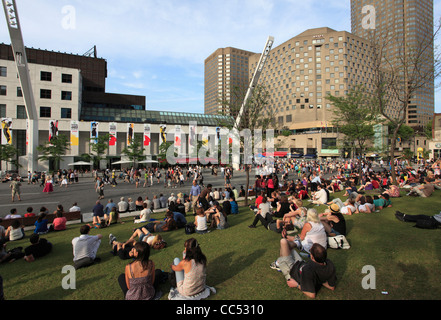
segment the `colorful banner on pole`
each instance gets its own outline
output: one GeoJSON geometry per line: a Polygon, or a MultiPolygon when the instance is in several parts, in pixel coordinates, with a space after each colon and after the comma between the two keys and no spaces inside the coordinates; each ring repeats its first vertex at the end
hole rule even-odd
{"type": "Polygon", "coordinates": [[[91,122],[91,130],[90,135],[91,143],[96,144],[98,141],[99,127],[99,123],[94,121],[95,122],[91,122]]]}
{"type": "Polygon", "coordinates": [[[70,137],[71,145],[72,146],[79,146],[79,126],[78,121],[71,121],[70,127],[70,131],[71,139],[70,137]]]}
{"type": "Polygon", "coordinates": [[[151,142],[151,128],[150,124],[145,124],[144,127],[144,146],[146,147],[150,146],[151,142]]]}
{"type": "Polygon", "coordinates": [[[128,123],[127,126],[127,146],[132,145],[134,137],[134,123],[128,123]]]}
{"type": "Polygon", "coordinates": [[[54,138],[58,136],[58,120],[50,120],[49,123],[49,142],[51,142],[54,138]]]}
{"type": "Polygon", "coordinates": [[[116,146],[117,140],[117,124],[113,122],[112,122],[110,123],[109,124],[109,146],[116,146]]]}
{"type": "Polygon", "coordinates": [[[160,125],[160,140],[161,144],[166,143],[167,141],[166,134],[167,136],[167,126],[165,125],[160,125]]]}

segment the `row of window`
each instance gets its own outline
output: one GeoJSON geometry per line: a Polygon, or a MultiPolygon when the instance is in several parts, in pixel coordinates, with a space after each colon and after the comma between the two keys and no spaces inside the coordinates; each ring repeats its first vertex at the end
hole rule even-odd
{"type": "MultiPolygon", "coordinates": [[[[41,71],[40,74],[40,80],[43,81],[47,81],[51,82],[52,80],[52,72],[45,71],[41,71]]],[[[62,74],[61,81],[63,83],[72,83],[72,74],[62,74]]],[[[7,77],[7,67],[3,66],[0,66],[0,77],[7,77]]]]}
{"type": "MultiPolygon", "coordinates": [[[[51,114],[52,108],[50,107],[44,106],[40,106],[39,112],[40,118],[51,118],[52,116],[52,112],[51,114]]],[[[27,119],[27,115],[25,106],[23,105],[17,105],[16,112],[16,118],[19,119],[27,119]]],[[[70,108],[61,108],[61,119],[71,119],[72,117],[72,109],[70,108]]],[[[0,104],[0,118],[4,118],[7,117],[6,112],[6,105],[4,104],[0,104]]]]}
{"type": "MultiPolygon", "coordinates": [[[[48,89],[40,89],[40,98],[43,99],[52,99],[52,90],[48,89]]],[[[72,92],[70,91],[61,91],[61,100],[67,101],[71,101],[72,99],[72,92]]],[[[6,96],[7,94],[7,86],[3,85],[0,85],[0,96],[6,96]]],[[[21,87],[17,87],[17,97],[23,97],[21,87]]]]}

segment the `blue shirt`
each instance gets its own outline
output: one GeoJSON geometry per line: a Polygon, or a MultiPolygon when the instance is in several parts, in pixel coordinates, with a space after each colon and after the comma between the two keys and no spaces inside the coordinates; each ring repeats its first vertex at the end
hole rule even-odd
{"type": "Polygon", "coordinates": [[[185,217],[182,213],[178,212],[173,212],[174,217],[173,218],[177,224],[185,225],[187,222],[186,218],[185,217]]]}
{"type": "Polygon", "coordinates": [[[231,213],[234,214],[238,214],[238,205],[236,201],[230,201],[231,209],[231,213]]]}
{"type": "Polygon", "coordinates": [[[104,213],[109,214],[110,214],[111,211],[113,207],[116,207],[116,204],[112,202],[110,203],[108,203],[105,208],[104,211],[104,213]]]}
{"type": "Polygon", "coordinates": [[[195,185],[197,186],[192,186],[190,193],[191,196],[197,196],[201,193],[201,189],[199,185],[195,185]]]}
{"type": "Polygon", "coordinates": [[[35,228],[34,233],[44,233],[48,231],[47,224],[48,224],[48,220],[46,219],[44,219],[40,222],[38,222],[38,219],[35,223],[35,228]]]}
{"type": "Polygon", "coordinates": [[[104,208],[102,204],[96,204],[93,209],[93,216],[97,216],[102,217],[104,216],[104,212],[103,210],[104,208]]]}

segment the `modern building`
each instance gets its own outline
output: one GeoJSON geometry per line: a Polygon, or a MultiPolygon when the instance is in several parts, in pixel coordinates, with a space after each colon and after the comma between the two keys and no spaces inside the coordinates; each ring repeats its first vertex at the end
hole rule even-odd
{"type": "MultiPolygon", "coordinates": [[[[391,61],[413,46],[420,44],[424,45],[428,44],[430,49],[426,51],[424,56],[420,57],[421,61],[424,61],[425,68],[429,70],[433,69],[434,62],[433,49],[433,41],[431,44],[431,39],[433,35],[433,23],[434,19],[433,10],[433,0],[351,0],[351,17],[352,33],[357,36],[367,39],[374,37],[375,41],[383,41],[379,39],[388,39],[386,51],[391,61]]],[[[434,84],[432,83],[421,89],[416,93],[409,103],[407,114],[407,125],[414,127],[422,127],[432,122],[434,111],[434,84]]]]}
{"type": "MultiPolygon", "coordinates": [[[[28,63],[35,104],[38,112],[39,144],[44,145],[54,133],[69,136],[69,149],[59,167],[67,169],[69,164],[80,160],[82,154],[91,154],[91,145],[95,141],[90,139],[95,136],[108,134],[112,136],[107,153],[108,160],[101,167],[109,167],[112,163],[123,159],[122,150],[131,142],[131,137],[142,136],[145,144],[144,153],[147,158],[153,158],[158,155],[162,132],[166,132],[168,141],[175,138],[174,132],[180,128],[183,142],[188,135],[188,129],[191,122],[197,123],[198,135],[206,127],[215,137],[217,127],[231,124],[233,120],[227,116],[146,110],[145,97],[121,94],[107,93],[105,89],[105,83],[107,75],[107,64],[106,59],[30,48],[27,48],[28,63]]],[[[27,170],[27,116],[11,46],[0,43],[0,119],[9,123],[12,143],[19,151],[21,170],[27,170]]],[[[38,163],[39,171],[53,170],[51,163],[46,161],[38,163]]],[[[0,170],[16,170],[4,161],[0,161],[0,170]]],[[[0,143],[8,144],[2,131],[0,143]]],[[[181,150],[184,155],[188,153],[184,143],[181,150]]]]}
{"type": "MultiPolygon", "coordinates": [[[[350,89],[360,84],[364,85],[368,91],[372,88],[371,84],[372,74],[369,59],[369,43],[364,39],[345,31],[337,31],[326,27],[307,30],[272,49],[261,76],[259,82],[269,90],[271,100],[269,110],[264,110],[268,116],[273,116],[278,131],[291,132],[291,136],[279,136],[280,151],[286,151],[293,155],[312,155],[324,158],[345,156],[345,150],[339,149],[337,140],[343,136],[332,126],[333,112],[333,106],[327,99],[327,95],[342,96],[347,94],[350,89]]],[[[250,57],[250,67],[249,74],[253,74],[261,54],[256,54],[250,57]]]]}
{"type": "Polygon", "coordinates": [[[234,110],[230,110],[229,106],[241,104],[245,96],[249,83],[248,69],[249,59],[255,53],[235,48],[229,47],[218,49],[208,57],[205,61],[205,114],[215,115],[219,114],[235,116],[234,110]]]}

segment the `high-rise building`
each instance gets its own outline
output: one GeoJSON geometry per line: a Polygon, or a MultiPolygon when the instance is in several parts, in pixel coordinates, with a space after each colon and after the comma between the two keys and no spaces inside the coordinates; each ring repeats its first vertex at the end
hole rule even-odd
{"type": "Polygon", "coordinates": [[[216,114],[232,115],[229,106],[240,104],[244,97],[249,84],[248,68],[250,56],[256,54],[251,52],[239,49],[229,47],[218,49],[205,60],[205,114],[218,115],[216,114]]]}
{"type": "MultiPolygon", "coordinates": [[[[363,84],[367,90],[371,89],[372,72],[370,68],[369,51],[369,42],[346,31],[337,31],[326,27],[307,30],[287,41],[272,49],[260,78],[259,83],[266,87],[270,95],[269,110],[263,110],[268,116],[275,117],[276,128],[291,131],[292,135],[283,139],[280,143],[284,149],[292,154],[305,154],[316,155],[320,157],[340,157],[345,151],[337,149],[338,130],[332,126],[333,112],[333,106],[327,99],[327,95],[342,96],[347,94],[350,89],[363,84]]],[[[255,54],[250,59],[250,74],[253,74],[261,54],[255,54]]]]}
{"type": "MultiPolygon", "coordinates": [[[[369,40],[373,36],[376,41],[393,37],[395,41],[389,41],[386,52],[392,62],[395,55],[401,54],[410,47],[420,44],[429,44],[430,48],[421,59],[425,62],[422,67],[432,69],[434,60],[433,51],[433,47],[430,43],[433,33],[433,0],[351,0],[351,24],[353,34],[369,40]]],[[[434,112],[434,85],[432,83],[417,91],[409,103],[407,114],[407,124],[411,126],[423,126],[431,122],[434,112]]]]}

